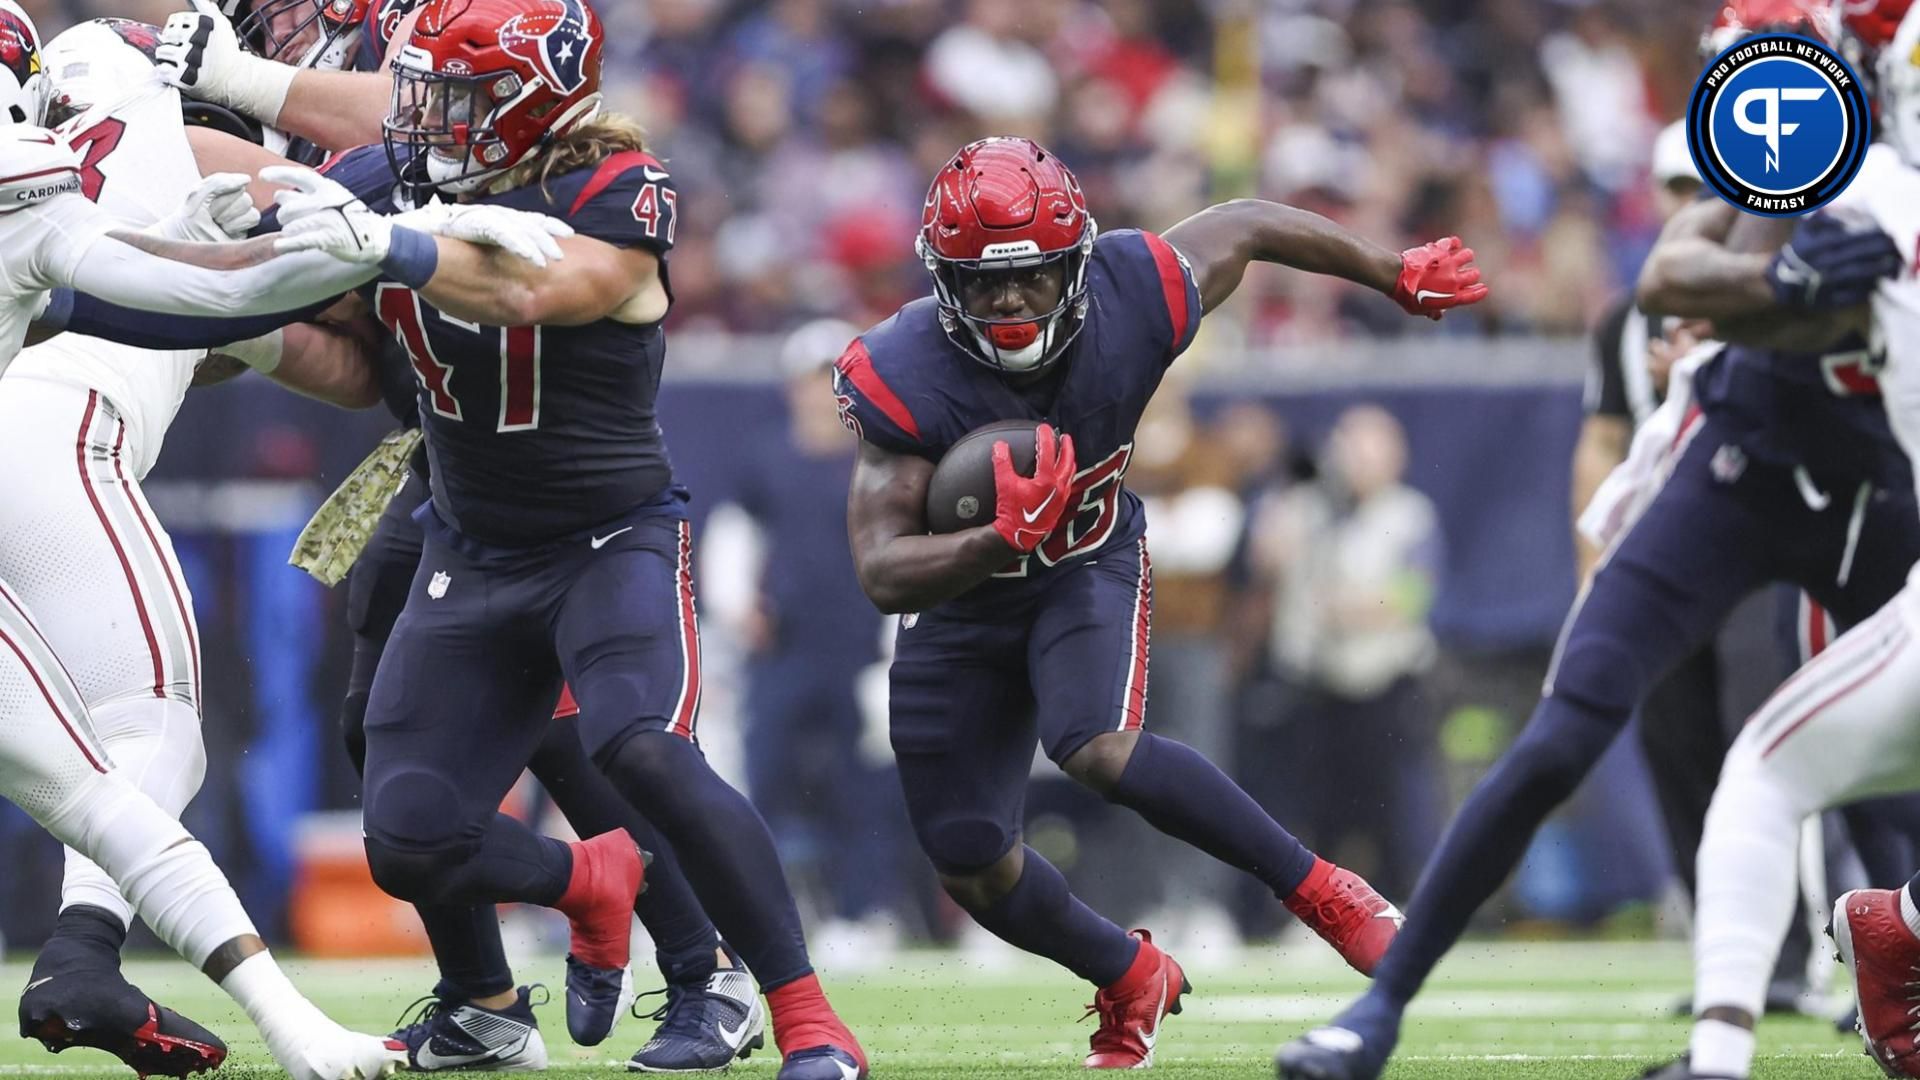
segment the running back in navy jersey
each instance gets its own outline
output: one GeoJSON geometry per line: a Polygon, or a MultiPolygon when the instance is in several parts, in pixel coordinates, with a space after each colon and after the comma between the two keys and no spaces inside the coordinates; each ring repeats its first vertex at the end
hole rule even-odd
{"type": "MultiPolygon", "coordinates": [[[[661,497],[672,485],[672,473],[654,408],[666,344],[659,324],[635,325],[604,319],[584,326],[486,327],[447,317],[403,285],[381,280],[365,289],[380,321],[406,349],[418,381],[418,406],[432,463],[434,506],[441,519],[467,537],[494,545],[525,546],[579,533],[661,497]]],[[[672,245],[677,196],[661,163],[642,152],[623,152],[600,164],[478,201],[547,213],[570,223],[579,234],[622,247],[641,247],[665,257],[672,245]]],[[[348,152],[326,171],[376,210],[390,211],[401,198],[384,148],[372,145],[348,152]]]]}
{"type": "Polygon", "coordinates": [[[865,440],[892,453],[917,455],[935,463],[968,432],[1001,419],[1042,419],[1074,439],[1078,470],[1072,491],[1077,504],[1033,553],[1022,557],[956,602],[1000,598],[1068,562],[1134,545],[1147,528],[1140,500],[1124,487],[1138,421],[1171,361],[1189,346],[1201,319],[1201,301],[1190,271],[1170,245],[1153,233],[1124,229],[1097,238],[1088,268],[1089,310],[1082,330],[1059,363],[1030,387],[1021,387],[962,352],[941,329],[935,300],[923,297],[856,340],[837,364],[835,388],[843,422],[865,440]]]}

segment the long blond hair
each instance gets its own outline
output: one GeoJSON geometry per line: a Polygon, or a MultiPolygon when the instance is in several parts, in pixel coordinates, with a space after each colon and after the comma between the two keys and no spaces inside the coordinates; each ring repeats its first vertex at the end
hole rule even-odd
{"type": "Polygon", "coordinates": [[[644,130],[635,120],[622,114],[601,111],[572,127],[541,152],[504,173],[490,188],[496,193],[519,188],[536,182],[541,185],[542,194],[551,199],[547,186],[552,177],[596,164],[617,153],[647,150],[644,130]]]}

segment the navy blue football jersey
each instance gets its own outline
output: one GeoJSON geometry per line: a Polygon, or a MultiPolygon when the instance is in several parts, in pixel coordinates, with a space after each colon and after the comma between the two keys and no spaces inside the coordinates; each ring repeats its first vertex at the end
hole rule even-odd
{"type": "Polygon", "coordinates": [[[843,422],[863,439],[883,449],[937,462],[965,434],[989,423],[1013,419],[1045,421],[1074,439],[1077,469],[1069,513],[1033,553],[1020,557],[966,597],[1020,588],[1058,566],[1132,545],[1147,528],[1139,499],[1123,486],[1139,419],[1170,363],[1191,343],[1203,313],[1192,271],[1170,245],[1153,233],[1125,229],[1098,237],[1086,271],[1090,304],[1082,330],[1052,372],[1024,388],[963,352],[940,328],[937,304],[930,297],[915,301],[856,340],[837,363],[835,391],[843,422]]]}
{"type": "Polygon", "coordinates": [[[1857,334],[1822,356],[1739,345],[1730,346],[1696,374],[1695,387],[1702,408],[1732,428],[1748,453],[1775,464],[1806,467],[1811,473],[1845,482],[1855,477],[1872,479],[1884,486],[1903,489],[1911,483],[1909,467],[1889,426],[1876,377],[1880,360],[1857,334]]]}
{"type": "MultiPolygon", "coordinates": [[[[582,532],[664,496],[674,479],[656,414],[656,395],[666,348],[660,324],[638,325],[605,320],[582,326],[487,327],[446,316],[405,285],[378,279],[363,289],[383,325],[405,349],[418,384],[416,396],[432,469],[434,508],[442,521],[467,537],[489,544],[523,547],[582,532]]],[[[660,161],[642,152],[623,152],[604,162],[479,201],[550,214],[571,224],[579,234],[622,247],[640,247],[664,257],[672,246],[677,196],[660,161]]],[[[372,145],[349,152],[331,162],[325,172],[378,211],[389,212],[402,200],[384,148],[372,145]]]]}

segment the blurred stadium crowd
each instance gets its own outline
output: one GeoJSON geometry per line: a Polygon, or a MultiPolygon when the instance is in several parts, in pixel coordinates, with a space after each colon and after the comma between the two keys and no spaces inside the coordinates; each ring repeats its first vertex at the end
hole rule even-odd
{"type": "MultiPolygon", "coordinates": [[[[1654,136],[1684,105],[1710,3],[1649,0],[1422,0],[599,0],[610,31],[608,77],[615,106],[642,119],[681,192],[670,329],[744,335],[727,355],[765,373],[781,335],[820,315],[866,326],[927,289],[910,247],[928,177],[963,141],[990,132],[1035,136],[1076,169],[1101,226],[1165,227],[1213,201],[1256,194],[1326,213],[1390,246],[1450,233],[1468,238],[1495,292],[1434,328],[1357,286],[1261,270],[1202,334],[1192,398],[1169,388],[1156,401],[1129,484],[1148,500],[1157,574],[1150,722],[1224,763],[1308,842],[1404,897],[1455,797],[1525,715],[1574,580],[1565,484],[1579,413],[1571,344],[1627,286],[1660,225],[1648,172],[1654,136]],[[1478,351],[1493,334],[1561,362],[1559,377],[1473,393],[1372,382],[1298,400],[1207,385],[1209,358],[1346,344],[1432,332],[1478,351]]],[[[873,699],[885,633],[853,583],[839,510],[853,445],[835,426],[815,356],[783,363],[784,394],[763,381],[667,390],[662,423],[700,501],[703,625],[716,666],[702,726],[714,753],[768,815],[813,916],[867,936],[940,936],[953,926],[900,819],[873,699]]],[[[331,724],[343,676],[338,602],[282,564],[291,528],[384,428],[384,415],[339,420],[259,385],[196,393],[149,487],[183,549],[208,645],[210,780],[188,819],[231,870],[266,926],[298,885],[290,822],[309,810],[352,807],[355,794],[331,724]]],[[[1273,931],[1272,903],[1235,896],[1232,876],[1133,821],[1094,823],[1090,796],[1058,781],[1035,788],[1031,840],[1069,871],[1079,894],[1119,917],[1177,911],[1195,938],[1273,931]],[[1145,898],[1134,880],[1144,847],[1161,880],[1145,898]]],[[[1602,806],[1569,819],[1591,839],[1581,859],[1547,859],[1520,879],[1527,912],[1584,920],[1659,891],[1667,858],[1631,761],[1597,781],[1602,806]]],[[[173,0],[23,0],[46,32],[101,14],[163,20],[173,0]]],[[[30,941],[59,864],[0,891],[0,931],[30,941]]],[[[1419,367],[1429,337],[1391,349],[1395,369],[1419,367]]],[[[0,846],[41,844],[3,820],[0,846]]]]}

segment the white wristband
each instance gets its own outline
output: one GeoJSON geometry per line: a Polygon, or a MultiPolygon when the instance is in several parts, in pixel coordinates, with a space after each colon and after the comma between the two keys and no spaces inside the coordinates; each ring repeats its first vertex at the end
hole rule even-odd
{"type": "Polygon", "coordinates": [[[239,360],[254,370],[264,375],[270,375],[280,364],[283,357],[284,333],[280,328],[256,338],[222,346],[212,351],[239,360]]]}
{"type": "Polygon", "coordinates": [[[219,103],[253,118],[270,127],[277,127],[280,113],[284,106],[292,84],[302,69],[243,53],[234,59],[232,68],[222,85],[219,103]]]}

